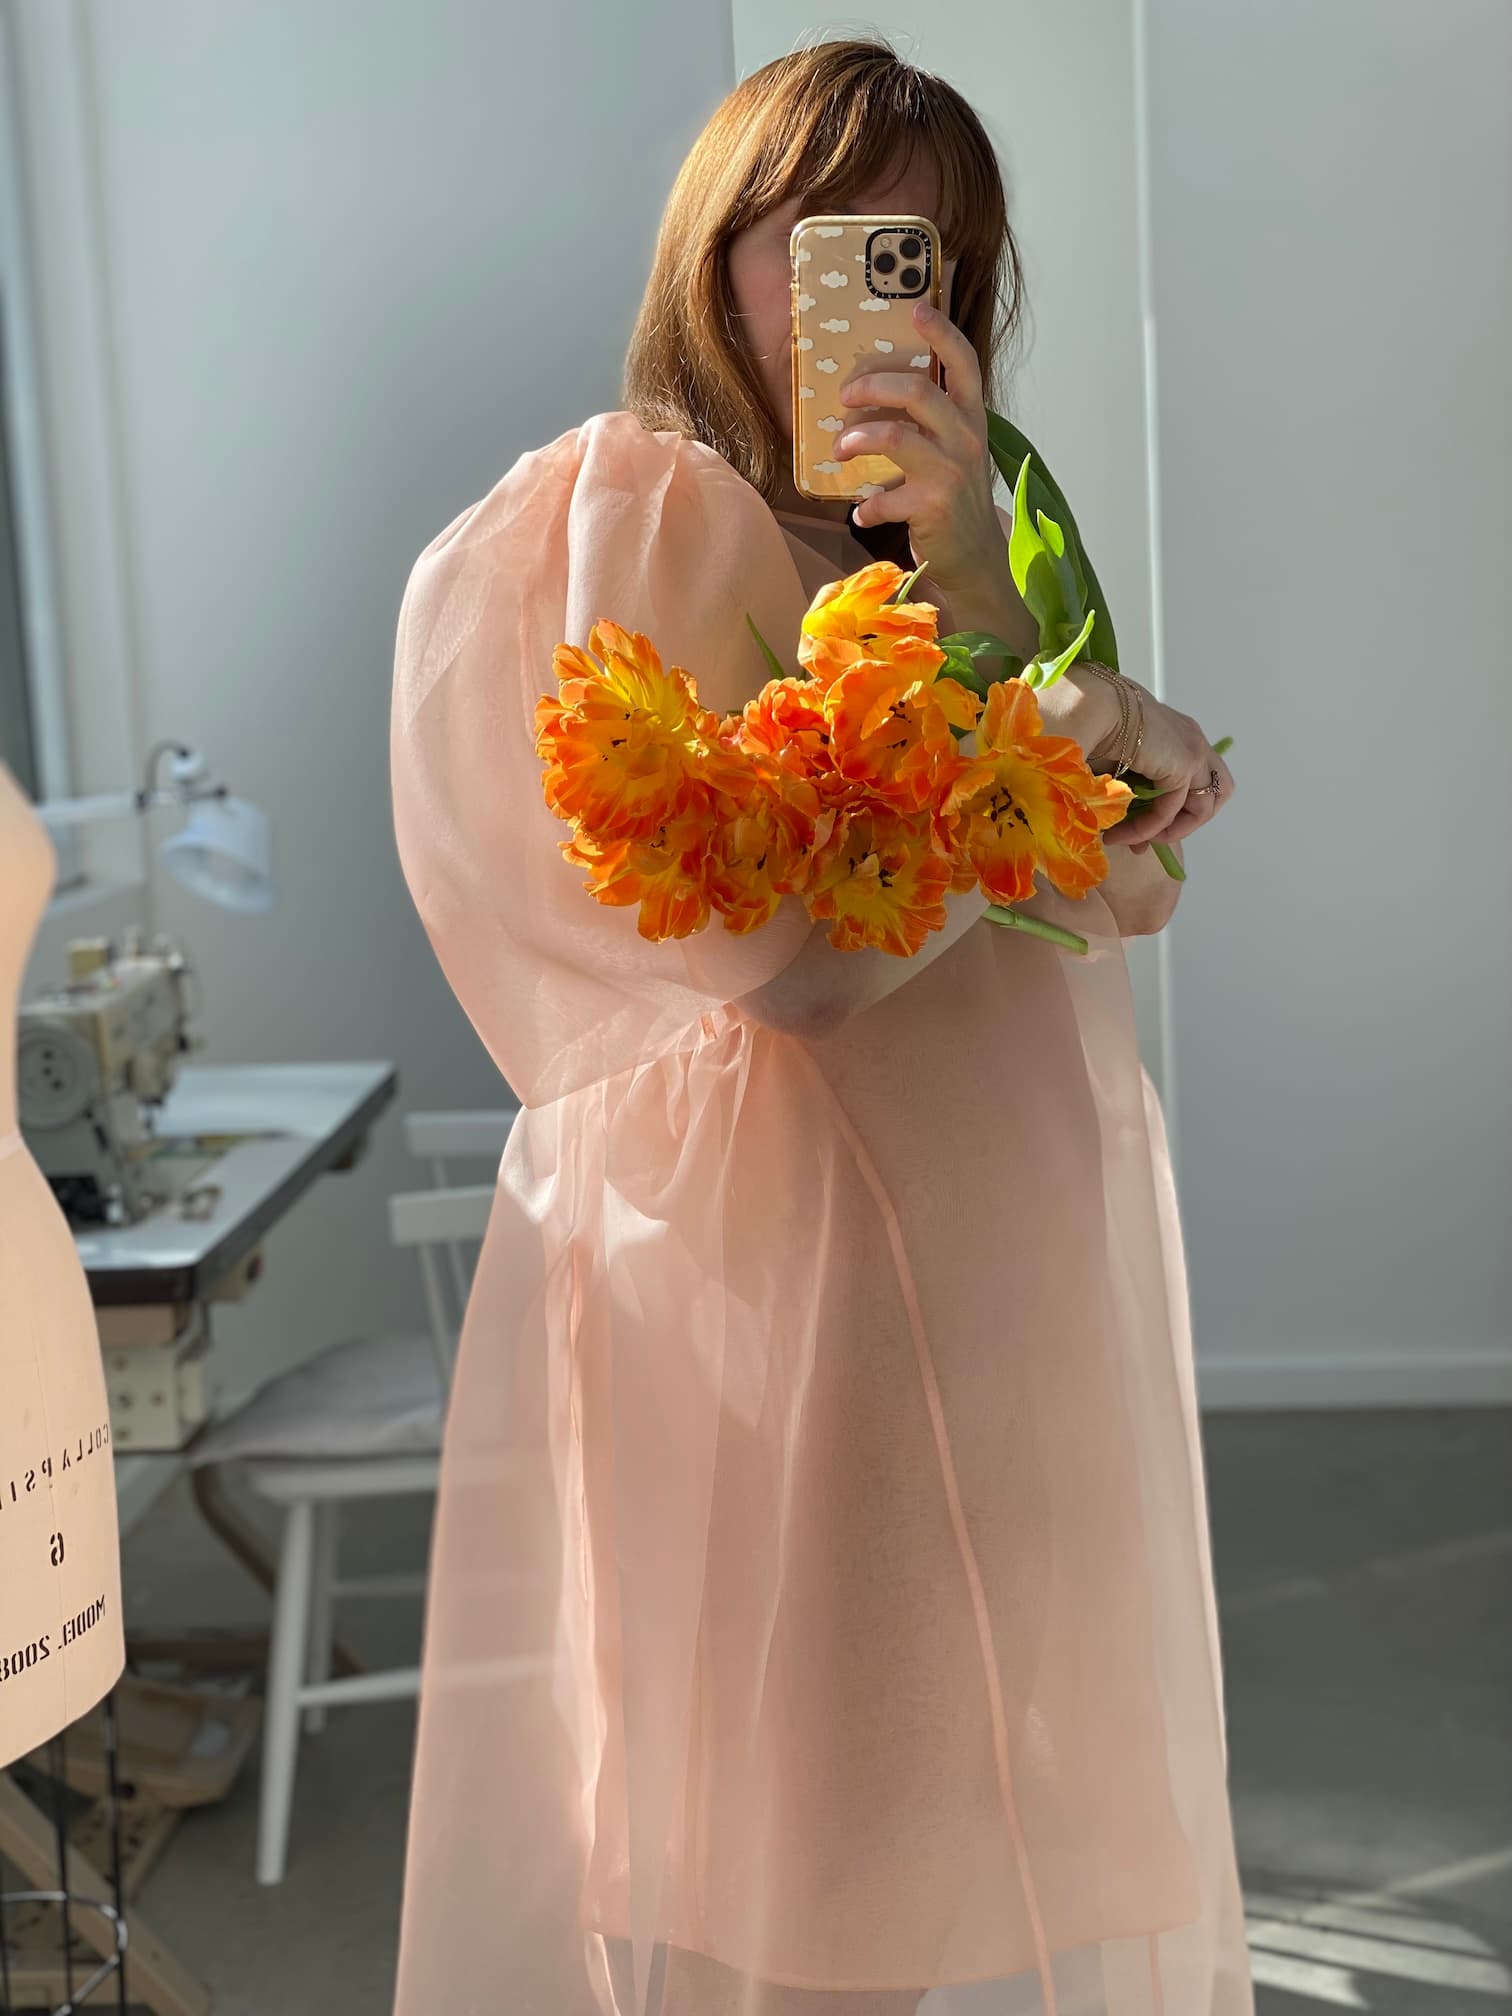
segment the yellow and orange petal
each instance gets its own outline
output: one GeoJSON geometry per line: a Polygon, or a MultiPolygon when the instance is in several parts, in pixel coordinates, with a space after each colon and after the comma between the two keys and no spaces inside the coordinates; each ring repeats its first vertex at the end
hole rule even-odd
{"type": "Polygon", "coordinates": [[[721,738],[747,753],[775,758],[786,771],[801,775],[818,773],[828,767],[830,727],[819,688],[810,680],[789,677],[768,682],[754,699],[747,702],[740,715],[728,717],[721,738]]]}
{"type": "Polygon", "coordinates": [[[834,820],[826,814],[813,782],[766,754],[744,758],[755,787],[738,799],[716,797],[709,826],[707,883],[714,906],[732,932],[745,932],[769,920],[781,896],[798,892],[806,885],[813,847],[828,834],[834,820]]]}
{"type": "Polygon", "coordinates": [[[877,562],[819,589],[803,619],[797,656],[800,664],[821,687],[863,657],[888,659],[904,639],[935,648],[938,611],[929,603],[895,603],[888,600],[906,578],[903,570],[890,562],[877,562]]]}
{"type": "Polygon", "coordinates": [[[656,648],[643,633],[628,631],[613,621],[601,618],[590,631],[589,648],[604,662],[603,682],[628,704],[655,715],[670,734],[698,733],[710,738],[718,729],[718,717],[699,703],[695,679],[681,667],[664,668],[656,648]]]}
{"type": "Polygon", "coordinates": [[[951,726],[972,727],[978,718],[981,703],[954,679],[938,677],[934,657],[906,642],[891,661],[860,660],[836,678],[823,696],[832,727],[832,757],[836,770],[850,782],[866,784],[901,810],[915,810],[938,804],[961,767],[951,726]]]}
{"type": "Polygon", "coordinates": [[[743,812],[721,823],[710,839],[707,884],[714,909],[719,912],[727,930],[741,935],[769,922],[784,894],[792,893],[806,875],[808,855],[802,845],[794,844],[794,835],[774,812],[743,812]]]}
{"type": "Polygon", "coordinates": [[[993,686],[978,732],[980,756],[962,771],[944,802],[946,815],[959,815],[955,830],[957,854],[973,866],[984,892],[1003,905],[1026,900],[1033,895],[1035,871],[1042,869],[1060,893],[1079,898],[1107,877],[1108,864],[1100,832],[1118,821],[1133,795],[1126,784],[1091,773],[1080,746],[1069,738],[1046,736],[1035,694],[1016,678],[993,686]]]}
{"type": "Polygon", "coordinates": [[[638,934],[653,942],[685,937],[706,927],[711,915],[707,862],[710,827],[705,812],[673,822],[649,839],[619,840],[602,845],[580,837],[560,843],[565,858],[590,870],[584,886],[600,903],[618,907],[639,906],[638,934]]]}
{"type": "Polygon", "coordinates": [[[918,953],[930,932],[942,928],[946,918],[944,897],[952,881],[952,863],[935,848],[930,819],[901,817],[884,806],[842,814],[814,862],[805,903],[812,918],[831,921],[829,942],[842,951],[871,947],[904,957],[918,953]]]}
{"type": "Polygon", "coordinates": [[[666,670],[648,638],[606,621],[596,624],[589,639],[602,664],[576,646],[559,645],[552,656],[560,692],[542,698],[536,705],[536,752],[547,766],[542,789],[550,809],[596,842],[647,837],[694,806],[701,785],[729,761],[718,745],[719,718],[699,704],[695,683],[680,667],[666,670]]]}

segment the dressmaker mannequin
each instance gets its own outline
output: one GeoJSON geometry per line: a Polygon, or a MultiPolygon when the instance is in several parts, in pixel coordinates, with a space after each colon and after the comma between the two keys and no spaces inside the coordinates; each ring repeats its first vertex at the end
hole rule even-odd
{"type": "Polygon", "coordinates": [[[35,1748],[94,1707],[118,1680],[124,1665],[117,1511],[105,1383],[93,1307],[68,1223],[17,1129],[16,1024],[23,972],[56,876],[56,858],[49,838],[9,770],[0,762],[0,1134],[0,1766],[35,1748]]]}

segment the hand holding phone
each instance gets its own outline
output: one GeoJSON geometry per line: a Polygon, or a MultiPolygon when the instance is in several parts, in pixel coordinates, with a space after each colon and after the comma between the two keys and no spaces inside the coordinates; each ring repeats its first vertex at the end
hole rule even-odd
{"type": "Polygon", "coordinates": [[[802,218],[791,231],[792,327],[793,480],[800,494],[816,501],[865,497],[900,480],[903,471],[885,455],[859,455],[842,461],[833,453],[837,436],[860,421],[884,416],[882,408],[846,406],[839,397],[843,387],[857,376],[878,369],[916,371],[939,384],[939,362],[914,325],[913,306],[919,299],[939,307],[941,254],[938,230],[930,220],[916,216],[856,216],[837,214],[802,218]]]}

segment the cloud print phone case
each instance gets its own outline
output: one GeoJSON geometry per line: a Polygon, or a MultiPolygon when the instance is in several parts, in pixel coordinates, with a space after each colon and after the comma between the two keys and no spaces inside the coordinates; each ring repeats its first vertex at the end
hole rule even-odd
{"type": "Polygon", "coordinates": [[[885,408],[845,407],[838,394],[851,379],[873,369],[917,370],[939,382],[939,363],[913,323],[913,304],[922,299],[939,306],[941,257],[937,228],[923,217],[831,215],[801,218],[791,234],[793,442],[794,483],[802,495],[815,500],[862,497],[896,480],[902,473],[892,459],[878,455],[838,459],[833,451],[838,434],[861,420],[884,416],[885,408]]]}

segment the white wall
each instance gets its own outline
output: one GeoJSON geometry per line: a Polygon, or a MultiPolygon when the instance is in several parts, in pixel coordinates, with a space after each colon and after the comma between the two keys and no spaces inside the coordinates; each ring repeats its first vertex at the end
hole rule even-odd
{"type": "MultiPolygon", "coordinates": [[[[1236,744],[1243,801],[1189,851],[1190,881],[1171,931],[1134,949],[1143,1045],[1175,1125],[1205,1400],[1218,1405],[1508,1396],[1508,823],[1499,779],[1512,724],[1491,595],[1509,549],[1509,125],[1512,19],[1502,0],[1334,0],[1330,7],[1146,0],[1166,663],[1153,662],[1138,236],[1134,0],[910,4],[875,23],[960,84],[988,119],[1010,172],[1034,315],[1033,346],[1013,403],[1072,495],[1118,615],[1126,665],[1236,744]],[[1273,524],[1294,495],[1304,506],[1277,582],[1273,524]]],[[[659,0],[655,27],[609,0],[524,11],[486,1],[16,0],[79,789],[121,782],[120,756],[169,731],[197,741],[277,822],[285,901],[270,919],[240,926],[162,886],[159,905],[203,966],[214,1059],[394,1056],[412,1105],[489,1099],[494,1075],[432,962],[392,857],[385,746],[392,618],[414,552],[522,450],[616,399],[619,363],[661,203],[684,148],[730,81],[824,24],[796,0],[659,0]],[[603,264],[602,318],[545,325],[513,307],[512,246],[533,266],[546,231],[603,264]]],[[[408,1269],[376,1264],[383,1192],[404,1180],[391,1120],[369,1165],[321,1189],[271,1244],[267,1282],[221,1323],[234,1385],[299,1354],[314,1337],[412,1312],[408,1269]]]]}
{"type": "MultiPolygon", "coordinates": [[[[409,565],[424,543],[528,448],[617,400],[620,363],[664,196],[679,159],[729,82],[728,22],[698,0],[659,0],[656,32],[616,0],[575,0],[531,10],[477,0],[301,0],[298,5],[249,0],[22,0],[17,19],[33,238],[47,267],[44,338],[80,790],[132,781],[146,744],[169,732],[192,741],[273,818],[283,901],[266,920],[236,921],[160,883],[160,923],[183,934],[203,974],[212,1061],[394,1057],[411,1106],[496,1100],[497,1078],[434,964],[393,857],[387,774],[387,719],[394,619],[409,565]],[[77,276],[61,270],[81,176],[93,187],[108,410],[88,438],[77,276]],[[598,271],[592,315],[553,313],[561,246],[598,271]],[[114,615],[95,527],[113,511],[127,580],[114,615]],[[83,159],[65,113],[80,96],[93,103],[95,160],[83,159]]],[[[383,1257],[382,1195],[407,1180],[392,1117],[366,1166],[321,1185],[270,1242],[268,1276],[248,1303],[219,1316],[229,1383],[242,1387],[326,1337],[419,1314],[409,1265],[383,1257]]],[[[72,919],[48,929],[30,978],[47,978],[72,919]]],[[[127,874],[136,866],[129,829],[112,840],[127,874]]]]}
{"type": "Polygon", "coordinates": [[[1512,118],[1512,11],[1503,0],[1271,0],[1260,6],[1148,0],[1167,688],[1215,733],[1232,732],[1242,800],[1188,850],[1195,870],[1171,934],[1169,1003],[1180,1163],[1205,1394],[1210,1400],[1310,1403],[1512,1398],[1507,1200],[1512,1196],[1512,863],[1505,777],[1512,723],[1503,592],[1512,538],[1512,118]]]}
{"type": "MultiPolygon", "coordinates": [[[[971,101],[994,141],[1008,181],[1011,218],[1023,260],[1029,313],[1020,367],[1009,387],[1008,412],[1040,447],[1071,502],[1117,622],[1122,666],[1132,675],[1154,685],[1136,188],[1134,49],[1130,0],[1081,0],[1049,6],[1030,0],[1001,0],[989,8],[964,0],[895,0],[886,13],[869,17],[814,8],[811,0],[731,0],[738,76],[820,36],[882,32],[905,57],[945,77],[971,101]]],[[[1130,945],[1142,1051],[1158,1083],[1163,1075],[1157,947],[1148,941],[1130,945]]]]}

